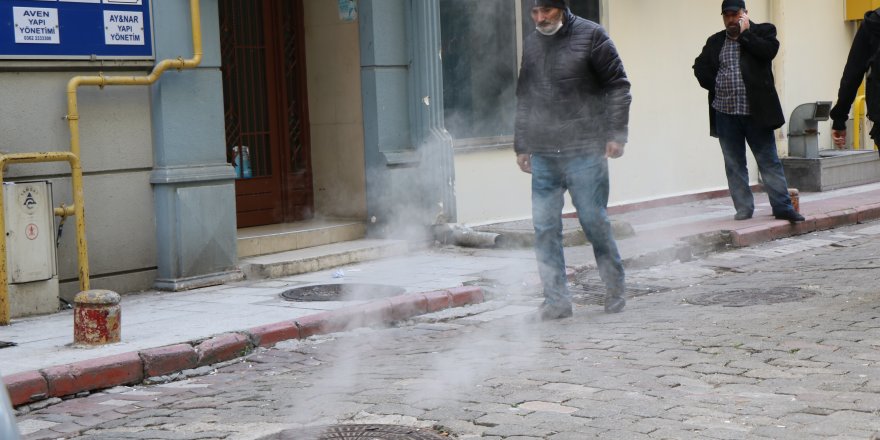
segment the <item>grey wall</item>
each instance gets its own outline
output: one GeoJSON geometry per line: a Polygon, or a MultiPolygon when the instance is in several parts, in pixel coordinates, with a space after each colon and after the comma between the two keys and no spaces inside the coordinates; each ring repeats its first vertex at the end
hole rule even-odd
{"type": "MultiPolygon", "coordinates": [[[[152,194],[149,185],[149,173],[152,166],[152,145],[149,91],[146,87],[109,87],[102,90],[95,87],[80,88],[79,99],[82,162],[84,171],[86,225],[93,288],[107,288],[119,291],[149,289],[155,276],[156,252],[152,194]]],[[[88,70],[58,72],[0,72],[0,150],[10,152],[69,151],[70,140],[67,122],[64,117],[67,113],[66,86],[69,79],[79,74],[92,75],[88,70]]],[[[48,180],[52,181],[55,205],[73,203],[67,163],[53,164],[11,165],[5,174],[6,180],[48,180]]],[[[65,297],[71,298],[78,290],[74,218],[70,218],[65,222],[58,252],[59,272],[65,297]]],[[[126,71],[118,74],[143,74],[143,71],[126,71]]]]}
{"type": "MultiPolygon", "coordinates": [[[[201,0],[204,58],[197,68],[167,74],[151,87],[154,146],[154,169],[149,178],[154,188],[157,225],[157,287],[168,290],[180,290],[220,283],[242,277],[235,266],[237,259],[234,172],[226,162],[224,112],[220,66],[219,17],[216,0],[201,0]]],[[[189,2],[153,2],[157,58],[191,57],[193,51],[191,34],[189,2]]]]}
{"type": "Polygon", "coordinates": [[[443,117],[442,72],[440,61],[440,29],[438,0],[363,0],[359,3],[360,11],[361,76],[363,91],[365,154],[367,173],[367,205],[371,234],[420,240],[425,238],[431,224],[455,221],[454,174],[451,138],[444,128],[443,117]]]}
{"type": "MultiPolygon", "coordinates": [[[[122,293],[150,289],[161,277],[173,287],[187,287],[187,279],[204,281],[236,264],[233,172],[225,162],[222,90],[219,68],[219,31],[216,0],[201,0],[205,59],[197,71],[169,71],[153,86],[80,87],[78,96],[82,161],[84,172],[85,212],[92,288],[105,288],[122,293]]],[[[152,68],[152,63],[136,62],[123,63],[55,62],[0,61],[0,152],[69,151],[69,129],[64,117],[67,113],[66,84],[75,75],[92,75],[106,67],[107,75],[146,75],[152,68]]],[[[157,59],[193,56],[188,2],[153,2],[157,59]]],[[[11,165],[5,174],[6,180],[52,180],[55,205],[72,203],[68,164],[11,165]]],[[[66,220],[58,251],[59,273],[62,280],[62,297],[71,298],[78,290],[74,218],[66,220]]]]}

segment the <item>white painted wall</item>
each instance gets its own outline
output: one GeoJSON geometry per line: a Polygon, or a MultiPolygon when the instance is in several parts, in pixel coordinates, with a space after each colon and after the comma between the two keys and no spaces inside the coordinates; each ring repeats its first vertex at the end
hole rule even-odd
{"type": "Polygon", "coordinates": [[[340,21],[338,3],[324,0],[307,0],[304,4],[306,59],[313,180],[316,218],[329,218],[365,219],[366,215],[365,170],[360,74],[360,61],[358,23],[340,21]]]}
{"type": "MultiPolygon", "coordinates": [[[[777,0],[780,6],[773,20],[779,30],[781,49],[779,60],[775,67],[777,71],[777,86],[787,118],[798,105],[809,102],[820,101],[836,101],[839,82],[852,39],[855,33],[856,24],[844,22],[845,10],[844,1],[814,0],[777,0]]],[[[820,149],[831,148],[830,121],[820,124],[820,149]]]]}
{"type": "MultiPolygon", "coordinates": [[[[607,27],[620,52],[632,84],[633,104],[631,112],[630,139],[625,156],[611,162],[611,205],[621,204],[727,188],[718,140],[709,136],[707,95],[693,76],[692,65],[708,37],[723,28],[719,0],[669,0],[661,3],[638,0],[615,0],[606,2],[607,27]]],[[[843,21],[844,2],[835,0],[747,0],[752,21],[777,23],[782,48],[776,63],[778,89],[786,117],[800,103],[819,100],[835,100],[838,83],[854,30],[854,26],[843,21]]],[[[456,155],[457,192],[460,222],[478,224],[531,216],[529,178],[517,170],[512,149],[482,153],[462,153],[456,155]]],[[[777,132],[781,156],[787,153],[786,126],[777,132]]],[[[821,147],[830,147],[830,128],[827,123],[821,126],[821,147]]],[[[750,170],[753,182],[757,182],[757,170],[750,158],[750,170]]]]}
{"type": "Polygon", "coordinates": [[[516,164],[515,154],[512,148],[475,153],[457,154],[455,158],[456,184],[456,194],[459,222],[472,224],[491,223],[507,220],[516,220],[531,216],[531,183],[530,176],[521,172],[516,164]]]}

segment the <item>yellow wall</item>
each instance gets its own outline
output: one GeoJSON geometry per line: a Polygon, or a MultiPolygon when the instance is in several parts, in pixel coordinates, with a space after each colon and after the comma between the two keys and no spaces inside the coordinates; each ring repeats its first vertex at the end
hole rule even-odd
{"type": "Polygon", "coordinates": [[[846,0],[845,4],[846,10],[846,20],[861,20],[866,12],[880,7],[880,0],[846,0]]]}
{"type": "Polygon", "coordinates": [[[346,23],[340,20],[336,2],[324,0],[305,0],[304,4],[306,49],[312,160],[316,216],[328,218],[347,218],[362,219],[366,217],[365,174],[362,105],[361,100],[359,39],[357,22],[346,23]]]}

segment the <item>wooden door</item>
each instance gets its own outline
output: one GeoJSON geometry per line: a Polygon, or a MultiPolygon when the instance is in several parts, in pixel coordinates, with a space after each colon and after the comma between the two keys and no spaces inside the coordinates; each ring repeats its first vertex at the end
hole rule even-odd
{"type": "Polygon", "coordinates": [[[227,150],[227,158],[236,168],[236,204],[238,228],[303,220],[313,217],[313,197],[309,142],[303,41],[302,0],[220,0],[221,47],[227,150]]]}

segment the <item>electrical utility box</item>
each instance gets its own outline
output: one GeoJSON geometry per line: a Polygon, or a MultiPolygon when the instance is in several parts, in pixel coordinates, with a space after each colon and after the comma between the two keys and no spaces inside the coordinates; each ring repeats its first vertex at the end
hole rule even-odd
{"type": "Polygon", "coordinates": [[[3,183],[3,194],[7,259],[8,286],[11,317],[19,317],[57,312],[59,305],[59,288],[55,248],[54,214],[51,183],[44,181],[3,183]]]}

